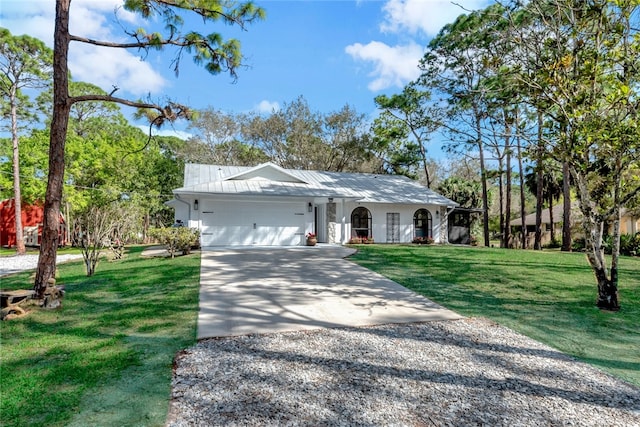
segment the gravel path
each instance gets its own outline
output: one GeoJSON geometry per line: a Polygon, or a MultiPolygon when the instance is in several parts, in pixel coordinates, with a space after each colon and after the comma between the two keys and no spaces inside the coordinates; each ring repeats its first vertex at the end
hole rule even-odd
{"type": "MultiPolygon", "coordinates": [[[[38,255],[26,254],[28,255],[21,255],[4,257],[0,257],[0,276],[11,274],[26,270],[35,270],[37,267],[38,255]]],[[[60,263],[75,259],[82,258],[82,254],[66,254],[57,256],[57,263],[60,263]]]]}
{"type": "Polygon", "coordinates": [[[176,357],[168,426],[261,426],[266,425],[361,426],[476,426],[640,426],[640,390],[544,345],[484,319],[461,320],[282,333],[204,340],[176,357]]]}

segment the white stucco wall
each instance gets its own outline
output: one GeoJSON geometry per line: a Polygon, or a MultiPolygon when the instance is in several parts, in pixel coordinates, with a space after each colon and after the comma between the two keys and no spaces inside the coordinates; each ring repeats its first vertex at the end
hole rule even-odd
{"type": "Polygon", "coordinates": [[[399,227],[400,239],[400,243],[410,243],[413,239],[415,235],[413,220],[415,212],[420,209],[426,209],[432,214],[432,230],[435,243],[446,243],[443,238],[447,233],[441,233],[442,226],[446,228],[446,221],[441,221],[441,217],[439,211],[439,206],[431,205],[405,205],[348,202],[344,204],[344,212],[341,212],[341,203],[338,204],[338,217],[344,216],[346,225],[345,228],[345,239],[341,242],[346,244],[352,236],[351,229],[351,215],[354,209],[358,207],[365,207],[371,212],[372,220],[372,235],[376,243],[387,243],[387,213],[399,213],[400,221],[399,227]]]}
{"type": "MultiPolygon", "coordinates": [[[[228,197],[218,197],[198,198],[198,210],[194,209],[194,198],[182,197],[183,202],[174,201],[170,204],[175,210],[175,220],[182,220],[186,226],[196,228],[203,232],[203,210],[211,210],[216,205],[233,210],[234,206],[239,209],[252,211],[257,218],[268,209],[261,209],[262,206],[267,206],[284,202],[289,203],[295,202],[298,207],[295,212],[304,213],[304,225],[300,233],[300,245],[305,243],[304,235],[314,231],[315,212],[317,206],[323,218],[317,225],[324,228],[325,233],[317,232],[325,237],[324,242],[346,244],[352,236],[350,223],[353,210],[360,206],[368,209],[372,216],[372,235],[376,243],[387,243],[387,213],[399,213],[399,235],[401,243],[410,243],[415,235],[413,220],[415,212],[419,209],[428,209],[432,216],[433,236],[435,243],[446,243],[446,221],[441,221],[442,217],[439,206],[431,205],[402,205],[375,203],[344,202],[340,199],[335,200],[335,222],[330,222],[327,218],[327,214],[330,210],[327,204],[327,199],[276,198],[236,197],[232,198],[228,197]],[[311,212],[308,211],[311,203],[311,212]]],[[[251,223],[260,221],[259,219],[250,219],[251,223]]]]}

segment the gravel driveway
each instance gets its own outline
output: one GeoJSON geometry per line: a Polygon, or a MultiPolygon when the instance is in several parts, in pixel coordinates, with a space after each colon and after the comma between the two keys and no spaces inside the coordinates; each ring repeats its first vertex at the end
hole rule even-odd
{"type": "MultiPolygon", "coordinates": [[[[18,255],[14,256],[0,257],[0,277],[6,275],[28,270],[36,270],[39,255],[31,254],[27,254],[25,255],[18,255]]],[[[57,263],[65,262],[71,260],[82,258],[82,254],[66,254],[62,255],[58,255],[56,259],[57,263]]]]}
{"type": "Polygon", "coordinates": [[[355,426],[607,426],[640,426],[640,390],[544,345],[483,319],[459,320],[352,328],[328,329],[204,340],[177,356],[168,426],[261,426],[270,425],[355,426]]]}
{"type": "MultiPolygon", "coordinates": [[[[229,254],[203,254],[199,330],[202,338],[202,322],[214,325],[224,320],[246,335],[229,337],[227,327],[208,329],[219,333],[178,354],[175,361],[168,426],[417,426],[640,426],[640,390],[544,345],[484,319],[433,320],[411,318],[397,322],[380,322],[376,316],[364,316],[376,323],[337,325],[336,319],[316,321],[333,306],[347,319],[359,311],[341,304],[354,302],[376,289],[369,274],[358,273],[349,277],[326,274],[312,286],[298,272],[312,272],[316,278],[323,272],[336,273],[348,270],[337,259],[300,257],[298,253],[245,252],[233,255],[234,263],[220,264],[229,254]],[[280,325],[288,328],[297,321],[302,330],[281,331],[280,325]],[[328,299],[323,310],[313,306],[314,301],[328,299]],[[228,286],[240,291],[224,296],[228,286]],[[319,292],[314,286],[330,286],[319,292]],[[301,306],[299,299],[310,304],[301,306]]],[[[375,292],[379,302],[366,304],[368,314],[389,306],[398,293],[375,292]]],[[[397,309],[409,304],[399,303],[397,309]]]]}

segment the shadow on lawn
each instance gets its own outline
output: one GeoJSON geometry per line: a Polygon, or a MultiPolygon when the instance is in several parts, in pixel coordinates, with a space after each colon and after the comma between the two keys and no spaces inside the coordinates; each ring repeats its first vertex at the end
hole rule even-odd
{"type": "MultiPolygon", "coordinates": [[[[3,419],[14,419],[18,425],[72,425],[67,422],[73,417],[78,425],[162,425],[166,414],[171,362],[177,351],[195,342],[199,266],[199,257],[180,265],[162,260],[142,260],[136,256],[143,248],[135,248],[125,260],[113,262],[101,261],[95,276],[85,276],[82,261],[63,266],[58,283],[66,286],[62,309],[51,311],[38,311],[2,326],[3,355],[2,372],[3,391],[2,406],[3,419]]],[[[23,287],[29,272],[11,278],[9,286],[23,287]]]]}

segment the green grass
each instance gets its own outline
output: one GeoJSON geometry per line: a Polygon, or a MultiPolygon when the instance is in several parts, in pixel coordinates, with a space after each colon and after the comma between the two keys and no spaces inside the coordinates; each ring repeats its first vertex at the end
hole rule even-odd
{"type": "Polygon", "coordinates": [[[619,295],[622,309],[615,313],[601,311],[595,307],[597,289],[594,276],[583,254],[552,251],[533,251],[447,246],[361,245],[352,260],[397,282],[462,315],[488,318],[640,386],[640,328],[640,258],[622,257],[620,269],[619,295]]]}
{"type": "MultiPolygon", "coordinates": [[[[66,291],[62,309],[49,311],[34,309],[25,317],[0,323],[0,377],[0,426],[132,425],[161,426],[165,424],[168,407],[173,358],[176,352],[195,343],[200,259],[198,254],[170,259],[140,257],[143,247],[133,247],[123,260],[115,262],[101,261],[93,278],[85,276],[82,261],[62,264],[59,268],[58,284],[65,285],[66,291]]],[[[1,279],[3,289],[30,288],[29,272],[1,279]]]]}
{"type": "MultiPolygon", "coordinates": [[[[61,248],[57,251],[59,255],[68,254],[81,254],[82,252],[80,248],[72,247],[67,247],[61,248]]],[[[0,257],[8,256],[12,256],[16,255],[16,249],[12,248],[0,247],[0,257]]],[[[26,254],[33,255],[39,255],[39,248],[33,247],[26,247],[26,254]]]]}

